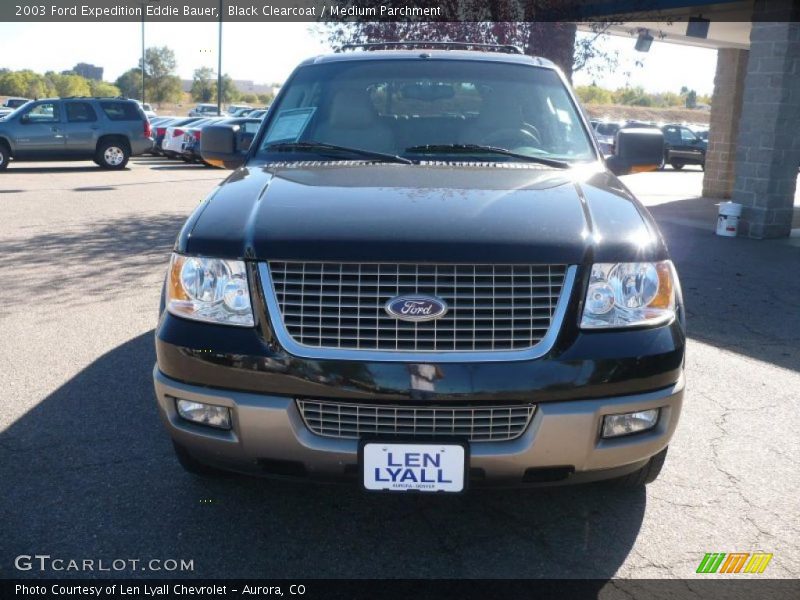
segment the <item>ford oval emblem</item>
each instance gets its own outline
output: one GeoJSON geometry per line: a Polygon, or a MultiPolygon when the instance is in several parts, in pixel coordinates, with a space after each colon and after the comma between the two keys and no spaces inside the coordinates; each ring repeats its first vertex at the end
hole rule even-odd
{"type": "Polygon", "coordinates": [[[442,300],[436,297],[417,295],[407,295],[405,296],[398,296],[391,299],[385,304],[385,310],[389,315],[401,320],[415,322],[419,322],[433,320],[443,317],[447,312],[448,308],[446,303],[442,300]]]}

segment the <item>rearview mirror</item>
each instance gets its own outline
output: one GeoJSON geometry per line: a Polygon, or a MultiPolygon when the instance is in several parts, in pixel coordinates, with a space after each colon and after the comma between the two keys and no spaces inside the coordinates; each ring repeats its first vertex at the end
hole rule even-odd
{"type": "Polygon", "coordinates": [[[214,166],[230,169],[236,169],[244,163],[246,151],[241,145],[239,125],[210,125],[203,128],[201,137],[200,152],[204,161],[214,166]]]}
{"type": "Polygon", "coordinates": [[[620,129],[617,134],[614,155],[606,160],[607,167],[616,175],[622,175],[657,170],[663,162],[664,156],[664,137],[660,129],[652,128],[634,128],[630,129],[620,129]]]}

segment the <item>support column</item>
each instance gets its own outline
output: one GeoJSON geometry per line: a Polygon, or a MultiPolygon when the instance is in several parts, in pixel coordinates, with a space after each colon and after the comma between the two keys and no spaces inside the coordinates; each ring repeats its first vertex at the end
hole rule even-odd
{"type": "Polygon", "coordinates": [[[734,184],[736,147],[748,59],[748,50],[721,48],[718,52],[710,117],[710,128],[703,180],[703,197],[726,199],[731,198],[734,184]]]}
{"type": "MultiPolygon", "coordinates": [[[[765,2],[757,1],[753,17],[751,41],[736,158],[736,172],[733,195],[733,200],[744,205],[739,235],[755,238],[787,237],[791,230],[794,197],[800,162],[800,54],[800,24],[795,13],[795,22],[791,22],[790,15],[767,14],[765,2]],[[765,17],[778,18],[784,21],[762,21],[765,17]]],[[[796,7],[786,12],[800,13],[796,7]]]]}

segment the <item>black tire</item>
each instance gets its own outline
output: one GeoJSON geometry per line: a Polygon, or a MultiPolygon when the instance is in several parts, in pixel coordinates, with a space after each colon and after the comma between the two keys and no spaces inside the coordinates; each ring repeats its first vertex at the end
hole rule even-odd
{"type": "Polygon", "coordinates": [[[186,448],[173,441],[173,446],[176,457],[178,461],[185,471],[199,477],[208,478],[226,478],[230,476],[228,472],[212,467],[198,460],[190,454],[186,448]]]}
{"type": "Polygon", "coordinates": [[[10,151],[5,143],[0,143],[0,171],[4,170],[7,168],[10,161],[10,151]]]}
{"type": "Polygon", "coordinates": [[[622,477],[613,480],[612,483],[615,487],[627,489],[634,489],[653,482],[659,475],[663,467],[668,451],[668,447],[657,454],[650,458],[646,465],[634,472],[622,477]]]}
{"type": "Polygon", "coordinates": [[[674,161],[670,163],[670,164],[674,170],[682,170],[685,165],[685,164],[681,162],[674,161]]]}
{"type": "Polygon", "coordinates": [[[113,170],[119,170],[125,168],[130,157],[130,150],[127,143],[119,139],[112,139],[103,141],[99,144],[95,155],[94,160],[101,168],[113,170]]]}

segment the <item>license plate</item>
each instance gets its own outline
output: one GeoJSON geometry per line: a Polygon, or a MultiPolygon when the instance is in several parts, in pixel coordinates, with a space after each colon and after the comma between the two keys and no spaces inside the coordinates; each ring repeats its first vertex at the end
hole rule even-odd
{"type": "Polygon", "coordinates": [[[362,443],[361,450],[363,481],[366,490],[377,491],[462,492],[465,488],[465,475],[467,471],[467,450],[465,444],[455,443],[434,444],[430,443],[405,443],[370,441],[362,443]]]}

